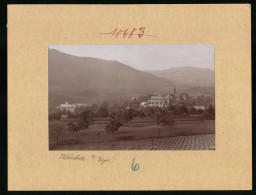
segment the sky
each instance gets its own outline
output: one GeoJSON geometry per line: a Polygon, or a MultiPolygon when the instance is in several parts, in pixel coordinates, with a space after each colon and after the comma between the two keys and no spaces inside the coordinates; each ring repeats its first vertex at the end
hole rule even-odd
{"type": "Polygon", "coordinates": [[[108,60],[115,60],[130,66],[139,70],[161,70],[168,69],[174,67],[179,67],[190,66],[214,70],[214,45],[49,45],[49,49],[56,49],[62,52],[73,55],[77,56],[98,58],[108,60]]]}

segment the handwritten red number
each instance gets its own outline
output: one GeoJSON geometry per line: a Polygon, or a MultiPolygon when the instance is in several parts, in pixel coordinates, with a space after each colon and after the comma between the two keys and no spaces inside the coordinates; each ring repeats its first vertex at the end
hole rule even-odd
{"type": "Polygon", "coordinates": [[[124,39],[127,35],[127,33],[128,29],[127,28],[124,32],[123,37],[124,39]]]}
{"type": "Polygon", "coordinates": [[[133,29],[129,36],[127,37],[130,38],[131,38],[133,33],[135,33],[133,32],[137,30],[138,29],[134,28],[133,29]]]}
{"type": "Polygon", "coordinates": [[[119,35],[122,31],[123,30],[119,30],[117,34],[116,35],[117,38],[119,35]]]}
{"type": "Polygon", "coordinates": [[[145,27],[141,27],[139,30],[141,31],[141,34],[138,34],[138,36],[140,39],[143,35],[145,30],[145,27]]]}
{"type": "Polygon", "coordinates": [[[112,38],[118,29],[115,29],[115,30],[109,33],[110,34],[112,34],[112,36],[111,36],[112,38]]]}
{"type": "Polygon", "coordinates": [[[120,35],[123,34],[123,36],[121,37],[126,38],[127,36],[127,34],[129,39],[130,38],[132,37],[134,32],[137,30],[141,31],[139,32],[141,33],[137,34],[140,39],[144,34],[145,28],[146,27],[142,27],[138,29],[134,28],[133,29],[129,35],[128,35],[127,30],[128,32],[128,29],[122,30],[120,30],[116,29],[112,31],[109,33],[107,34],[111,34],[111,37],[115,36],[116,38],[120,35]]]}

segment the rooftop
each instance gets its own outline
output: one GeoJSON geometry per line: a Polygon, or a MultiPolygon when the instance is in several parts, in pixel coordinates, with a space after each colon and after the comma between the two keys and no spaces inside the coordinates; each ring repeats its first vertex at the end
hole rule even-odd
{"type": "Polygon", "coordinates": [[[150,97],[152,98],[149,100],[167,100],[170,98],[164,97],[163,97],[160,95],[155,95],[150,97]]]}

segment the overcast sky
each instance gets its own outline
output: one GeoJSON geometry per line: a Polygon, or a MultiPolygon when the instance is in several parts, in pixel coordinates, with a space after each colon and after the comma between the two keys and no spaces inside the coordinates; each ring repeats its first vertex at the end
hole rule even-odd
{"type": "Polygon", "coordinates": [[[109,60],[115,60],[123,63],[137,69],[142,70],[160,70],[167,69],[173,67],[193,66],[196,67],[209,69],[214,70],[214,45],[49,45],[49,48],[58,50],[62,52],[77,56],[89,57],[93,57],[98,58],[109,60]]]}

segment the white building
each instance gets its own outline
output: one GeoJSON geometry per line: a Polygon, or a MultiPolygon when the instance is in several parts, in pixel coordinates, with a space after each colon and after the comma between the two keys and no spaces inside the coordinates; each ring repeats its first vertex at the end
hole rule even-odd
{"type": "Polygon", "coordinates": [[[141,104],[140,102],[140,107],[143,107],[144,108],[148,106],[147,103],[148,102],[142,102],[141,104]]]}
{"type": "Polygon", "coordinates": [[[165,97],[163,97],[160,95],[153,95],[155,96],[151,96],[151,97],[148,101],[147,105],[149,106],[147,107],[157,107],[155,106],[161,107],[165,106],[169,104],[169,98],[165,97]]]}
{"type": "Polygon", "coordinates": [[[87,104],[79,103],[77,103],[76,102],[75,107],[87,107],[87,104]]]}
{"type": "Polygon", "coordinates": [[[176,89],[174,85],[172,92],[171,93],[164,97],[163,97],[160,95],[156,95],[150,96],[152,97],[148,100],[147,105],[149,107],[159,107],[168,106],[170,102],[170,100],[178,100],[178,98],[176,94],[176,89]]]}
{"type": "Polygon", "coordinates": [[[205,106],[194,106],[194,109],[199,110],[205,110],[205,106]]]}
{"type": "Polygon", "coordinates": [[[88,106],[85,104],[80,103],[74,104],[69,104],[66,100],[65,104],[61,104],[58,106],[57,107],[58,109],[63,110],[70,111],[71,112],[75,112],[75,108],[83,107],[84,106],[88,106]]]}
{"type": "Polygon", "coordinates": [[[67,115],[61,115],[61,120],[65,120],[69,118],[68,117],[67,115]]]}

